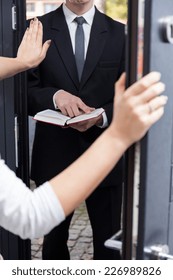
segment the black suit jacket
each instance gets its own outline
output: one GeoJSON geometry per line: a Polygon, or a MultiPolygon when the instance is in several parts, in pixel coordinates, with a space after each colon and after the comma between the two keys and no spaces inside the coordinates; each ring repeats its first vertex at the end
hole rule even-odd
{"type": "MultiPolygon", "coordinates": [[[[29,71],[28,76],[29,85],[28,96],[28,106],[29,114],[33,116],[37,112],[48,108],[54,109],[52,100],[55,92],[60,89],[66,90],[72,94],[78,96],[88,105],[97,108],[102,107],[105,109],[109,124],[112,118],[114,90],[114,84],[124,70],[124,48],[125,42],[124,25],[113,20],[96,9],[92,27],[85,65],[80,84],[78,79],[76,65],[68,28],[61,5],[58,9],[39,18],[43,24],[44,32],[44,41],[51,38],[52,42],[45,59],[38,68],[29,71]]],[[[70,128],[66,129],[53,125],[38,122],[36,128],[32,160],[32,169],[31,176],[37,183],[41,183],[55,175],[66,167],[88,148],[91,144],[104,130],[95,126],[82,133],[70,128]]],[[[122,181],[122,161],[104,181],[101,185],[113,185],[122,181]]]]}

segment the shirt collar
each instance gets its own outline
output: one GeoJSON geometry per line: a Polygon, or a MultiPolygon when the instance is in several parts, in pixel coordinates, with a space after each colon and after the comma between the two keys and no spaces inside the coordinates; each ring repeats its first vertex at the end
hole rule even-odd
{"type": "MultiPolygon", "coordinates": [[[[72,23],[75,18],[79,16],[80,15],[77,15],[74,13],[69,9],[67,7],[64,2],[63,4],[63,10],[67,23],[68,24],[72,23]]],[[[92,6],[92,8],[90,10],[83,14],[82,15],[86,21],[89,25],[93,25],[92,24],[95,12],[95,6],[92,6]]]]}

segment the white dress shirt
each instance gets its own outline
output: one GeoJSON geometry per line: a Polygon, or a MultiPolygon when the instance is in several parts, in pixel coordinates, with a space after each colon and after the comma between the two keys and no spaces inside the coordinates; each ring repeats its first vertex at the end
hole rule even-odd
{"type": "Polygon", "coordinates": [[[0,159],[0,226],[10,231],[24,239],[31,238],[29,239],[40,237],[46,234],[65,219],[65,215],[62,207],[52,188],[48,182],[45,183],[33,192],[26,187],[22,180],[16,177],[15,173],[8,168],[5,164],[3,160],[0,159]]]}
{"type": "MultiPolygon", "coordinates": [[[[67,7],[64,3],[63,6],[63,10],[66,21],[68,26],[72,44],[73,52],[74,54],[75,52],[75,35],[77,27],[77,23],[74,20],[75,18],[81,16],[74,13],[69,9],[67,7]]],[[[91,29],[95,13],[95,7],[93,6],[90,10],[83,14],[82,13],[82,17],[86,20],[85,21],[83,24],[84,35],[85,53],[85,58],[86,58],[88,47],[90,36],[91,29]]],[[[103,119],[103,123],[100,127],[99,125],[100,128],[104,128],[108,126],[108,122],[107,117],[105,111],[102,115],[103,119]]],[[[57,106],[55,100],[55,95],[58,94],[59,91],[58,91],[54,94],[53,98],[53,102],[56,109],[57,109],[57,106]]]]}
{"type": "MultiPolygon", "coordinates": [[[[85,59],[86,57],[87,51],[89,42],[90,34],[93,21],[95,12],[95,7],[93,6],[90,10],[83,14],[82,13],[82,17],[86,20],[85,21],[83,24],[84,36],[85,54],[85,59]]],[[[69,30],[70,35],[73,49],[74,54],[75,52],[75,35],[77,27],[77,22],[76,22],[73,20],[77,17],[79,17],[79,15],[77,15],[70,10],[69,10],[65,4],[63,4],[63,10],[65,17],[69,30]]]]}

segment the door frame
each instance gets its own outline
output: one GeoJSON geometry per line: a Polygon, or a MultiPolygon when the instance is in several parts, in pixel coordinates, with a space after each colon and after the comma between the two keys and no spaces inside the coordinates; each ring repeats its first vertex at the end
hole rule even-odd
{"type": "MultiPolygon", "coordinates": [[[[9,78],[0,82],[0,121],[1,125],[0,148],[1,156],[9,167],[29,186],[29,169],[28,136],[27,111],[26,79],[25,74],[20,74],[15,77],[9,78]]],[[[17,48],[22,37],[25,27],[26,18],[25,1],[21,0],[10,0],[6,1],[0,0],[0,55],[10,57],[14,57],[16,54],[17,48]],[[14,7],[16,10],[16,15],[14,12],[14,7]]],[[[1,253],[5,259],[11,260],[20,259],[31,259],[31,246],[29,240],[24,241],[17,236],[1,228],[0,229],[0,243],[1,253]]]]}

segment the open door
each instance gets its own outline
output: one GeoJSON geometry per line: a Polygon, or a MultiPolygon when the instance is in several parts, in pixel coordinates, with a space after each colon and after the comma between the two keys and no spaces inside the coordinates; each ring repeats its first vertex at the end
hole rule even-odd
{"type": "Polygon", "coordinates": [[[172,176],[173,162],[173,82],[173,0],[133,0],[129,2],[128,46],[126,51],[129,58],[127,67],[128,73],[128,86],[142,75],[152,71],[159,71],[162,75],[162,80],[166,85],[166,89],[165,93],[168,97],[168,101],[163,118],[156,124],[150,130],[141,142],[137,144],[128,151],[127,156],[127,166],[125,190],[123,240],[123,259],[173,259],[173,180],[172,176]]]}
{"type": "MultiPolygon", "coordinates": [[[[29,186],[28,149],[28,137],[26,95],[26,84],[25,73],[17,76],[0,82],[0,125],[1,129],[0,138],[0,150],[1,156],[9,167],[29,186]]],[[[21,0],[10,0],[6,1],[0,0],[0,55],[10,57],[14,57],[18,46],[25,28],[25,1],[21,0]]],[[[12,234],[0,228],[0,243],[1,253],[5,259],[30,259],[30,241],[24,241],[12,234]]]]}

